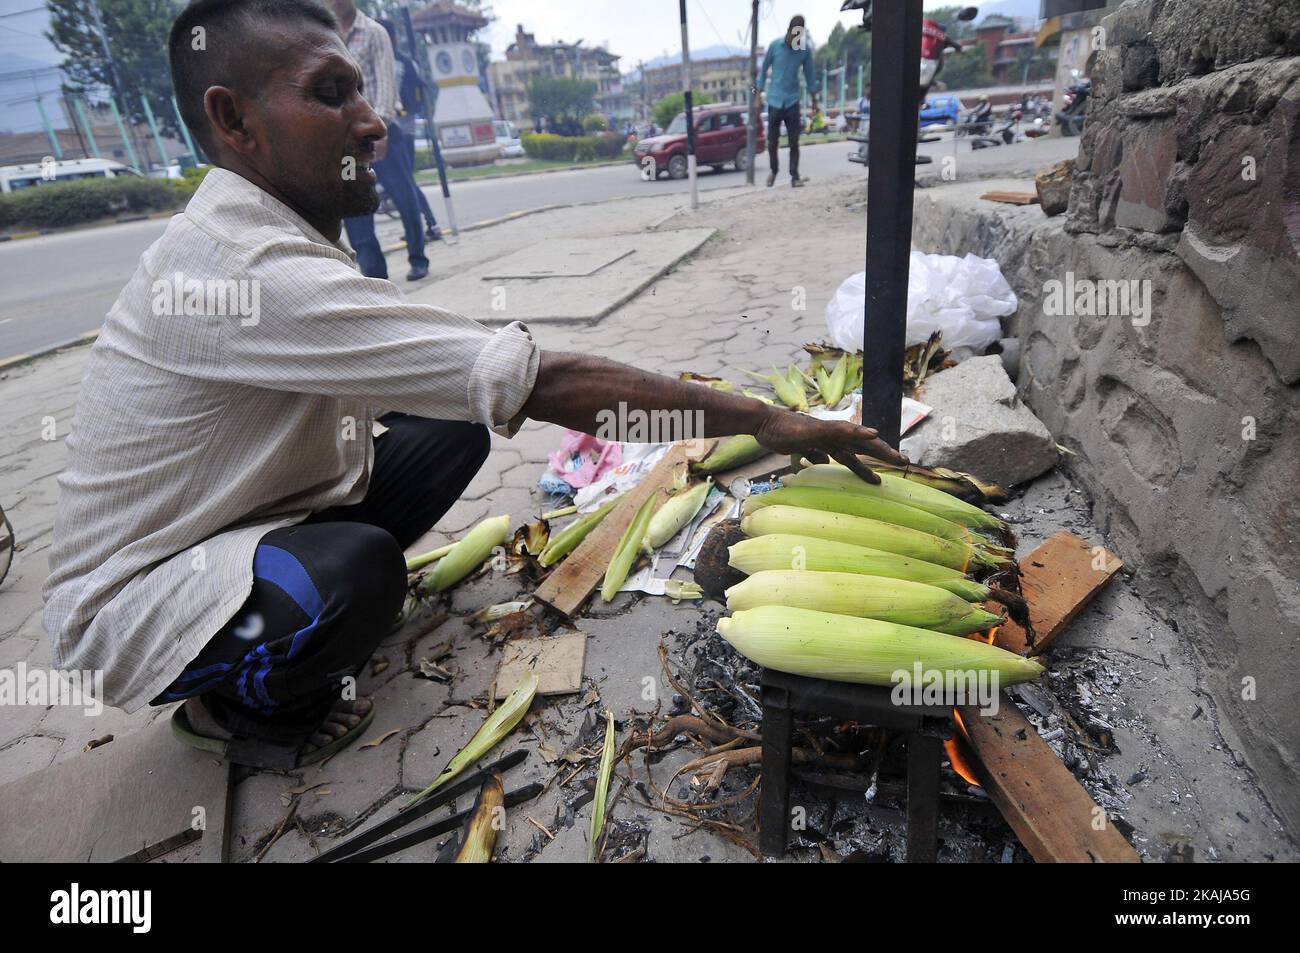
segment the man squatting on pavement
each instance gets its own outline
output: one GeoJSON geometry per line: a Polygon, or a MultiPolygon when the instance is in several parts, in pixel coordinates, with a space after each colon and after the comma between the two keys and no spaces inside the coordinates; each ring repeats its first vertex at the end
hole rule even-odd
{"type": "Polygon", "coordinates": [[[339,237],[343,219],[374,213],[376,177],[371,167],[385,142],[385,124],[366,99],[361,70],[340,36],[333,13],[311,0],[198,0],[178,15],[168,41],[173,84],[184,120],[215,164],[186,208],[147,251],[109,313],[87,361],[64,473],[43,612],[56,667],[104,672],[104,702],[127,710],[184,701],[173,718],[190,743],[217,745],[231,761],[275,767],[307,763],[353,740],[374,713],[369,700],[341,698],[346,677],[356,674],[388,632],[405,600],[404,552],[455,502],[489,454],[489,430],[509,438],[529,418],[591,433],[607,407],[703,413],[706,437],[751,433],[772,452],[834,459],[875,480],[854,454],[901,460],[871,429],[842,421],[824,421],[586,354],[544,351],[520,322],[497,330],[438,307],[407,303],[390,281],[363,276],[339,237]],[[157,290],[180,275],[187,285],[234,282],[256,290],[256,314],[201,313],[204,307],[157,309],[157,290]],[[372,437],[376,415],[387,431],[372,437]]]}

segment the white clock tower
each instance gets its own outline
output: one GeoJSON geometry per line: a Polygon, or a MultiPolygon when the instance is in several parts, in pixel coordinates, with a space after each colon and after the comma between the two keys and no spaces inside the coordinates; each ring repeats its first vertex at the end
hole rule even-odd
{"type": "Polygon", "coordinates": [[[490,22],[475,11],[461,6],[450,0],[439,0],[421,10],[412,12],[413,27],[426,38],[431,73],[438,89],[434,121],[444,160],[451,166],[479,165],[494,162],[498,154],[493,126],[493,110],[479,87],[479,74],[476,48],[472,40],[473,34],[490,22]]]}

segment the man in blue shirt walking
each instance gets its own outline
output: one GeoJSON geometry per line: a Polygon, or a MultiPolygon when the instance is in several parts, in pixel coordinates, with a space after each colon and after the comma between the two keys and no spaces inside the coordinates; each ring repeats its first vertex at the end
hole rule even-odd
{"type": "Polygon", "coordinates": [[[790,151],[790,170],[793,187],[800,187],[808,180],[800,177],[798,172],[799,152],[799,138],[802,127],[800,112],[800,70],[810,95],[812,108],[816,110],[820,83],[814,71],[812,45],[807,34],[804,17],[796,14],[791,20],[786,35],[769,46],[758,74],[756,93],[766,92],[768,109],[769,172],[766,185],[772,187],[779,171],[778,149],[780,128],[784,123],[790,151]],[[769,69],[771,73],[771,84],[767,84],[769,69]]]}

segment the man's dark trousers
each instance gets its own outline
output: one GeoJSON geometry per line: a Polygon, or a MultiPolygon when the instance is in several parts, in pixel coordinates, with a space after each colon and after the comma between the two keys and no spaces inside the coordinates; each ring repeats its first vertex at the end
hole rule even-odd
{"type": "MultiPolygon", "coordinates": [[[[384,160],[371,164],[379,181],[398,209],[403,225],[408,261],[412,268],[427,268],[428,260],[424,252],[425,238],[416,186],[406,160],[408,149],[405,132],[395,123],[388,125],[388,152],[384,160]]],[[[350,243],[357,254],[359,267],[366,277],[388,278],[387,264],[375,233],[374,215],[344,219],[344,223],[350,243]]]]}
{"type": "Polygon", "coordinates": [[[360,503],[320,511],[301,524],[271,531],[262,538],[254,556],[254,585],[245,603],[153,704],[163,704],[198,695],[219,722],[236,734],[287,744],[300,743],[342,697],[344,678],[355,675],[389,632],[404,602],[406,575],[403,551],[426,533],[460,496],[489,454],[489,432],[480,425],[390,414],[380,420],[390,429],[375,440],[375,464],[366,496],[360,503]]]}
{"type": "Polygon", "coordinates": [[[774,175],[779,172],[779,160],[778,156],[779,134],[783,123],[785,128],[789,146],[791,179],[798,179],[799,151],[799,139],[801,131],[800,107],[797,102],[783,109],[768,106],[768,128],[767,132],[769,155],[769,170],[774,175]]]}

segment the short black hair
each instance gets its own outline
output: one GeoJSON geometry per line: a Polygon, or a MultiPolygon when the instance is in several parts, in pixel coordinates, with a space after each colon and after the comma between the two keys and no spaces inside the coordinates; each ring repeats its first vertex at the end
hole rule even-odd
{"type": "Polygon", "coordinates": [[[233,86],[250,75],[247,66],[250,51],[247,36],[259,20],[290,22],[306,20],[337,32],[338,24],[333,13],[315,0],[194,0],[180,14],[171,27],[168,43],[168,53],[174,92],[181,116],[192,134],[212,159],[215,143],[210,131],[204,106],[205,93],[214,85],[233,86]]]}
{"type": "Polygon", "coordinates": [[[805,19],[803,15],[795,15],[790,20],[788,28],[788,32],[793,30],[797,27],[805,27],[805,19]]]}

